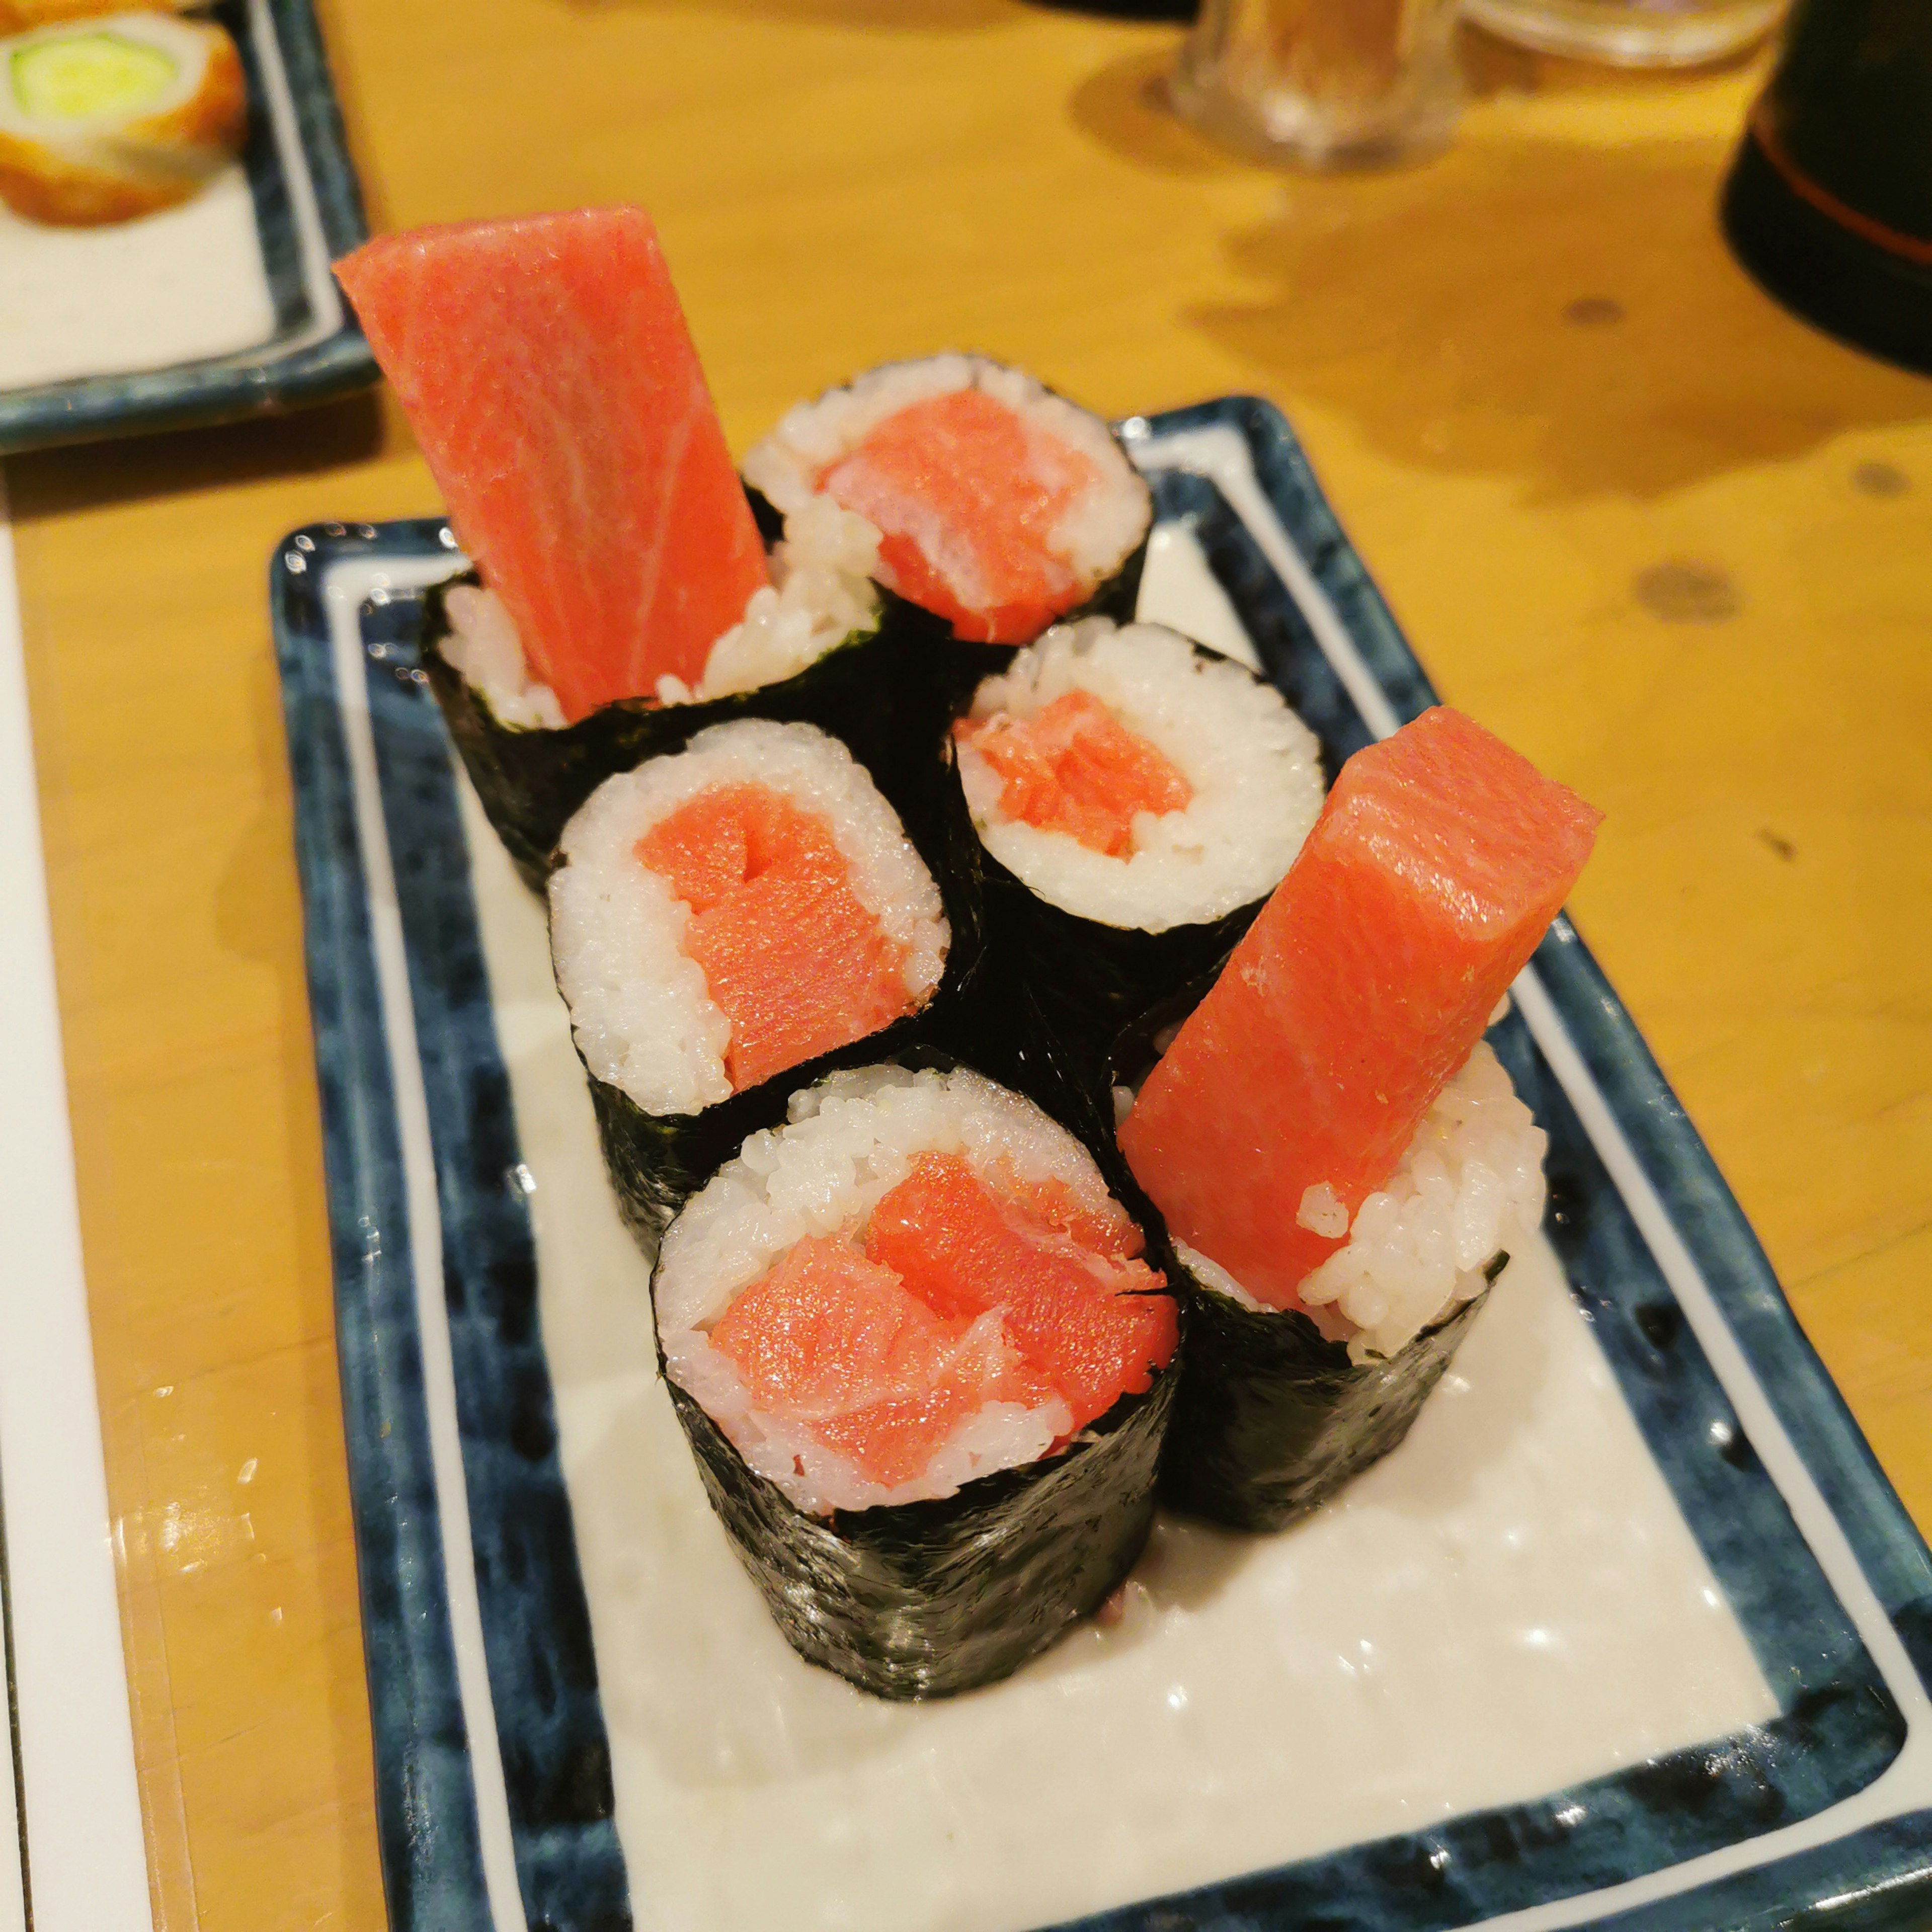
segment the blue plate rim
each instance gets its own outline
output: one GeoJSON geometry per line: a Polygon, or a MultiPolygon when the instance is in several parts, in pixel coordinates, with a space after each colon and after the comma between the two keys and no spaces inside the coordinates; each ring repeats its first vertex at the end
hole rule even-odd
{"type": "MultiPolygon", "coordinates": [[[[1932,1674],[1932,1562],[1790,1310],[1743,1216],[1636,1031],[1588,954],[1565,925],[1554,933],[1538,957],[1538,968],[1558,982],[1564,996],[1563,1016],[1574,1031],[1572,1076],[1597,1095],[1616,1128],[1637,1180],[1655,1195],[1669,1229],[1679,1235],[1717,1314],[1705,1338],[1720,1351],[1731,1350],[1730,1365],[1763,1400],[1753,1436],[1784,1438],[1774,1454],[1790,1456],[1824,1514],[1811,1527],[1828,1541],[1834,1536],[1879,1612],[1879,1622],[1863,1630],[1880,1660],[1876,1678],[1880,1696],[1897,1695],[1917,1718],[1925,1706],[1925,1678],[1932,1674]],[[1802,1426],[1787,1433],[1779,1417],[1784,1408],[1802,1414],[1802,1426]],[[1768,1374],[1781,1399],[1773,1402],[1764,1384],[1768,1374]]],[[[1715,1852],[1584,1894],[1477,1915],[1485,1922],[1522,1925],[1599,1922],[1666,1930],[1750,1922],[1766,1897],[1782,1912],[1796,1904],[1847,1913],[1876,1886],[1894,1904],[1932,1894],[1932,1784],[1924,1781],[1926,1738],[1923,1722],[1902,1726],[1890,1773],[1883,1769],[1888,1751],[1866,1763],[1861,1785],[1782,1828],[1767,1820],[1745,1868],[1696,1883],[1698,1869],[1722,1856],[1715,1852]],[[1885,1788],[1897,1788],[1906,1748],[1914,1753],[1916,1802],[1896,1804],[1885,1814],[1885,1788]],[[1812,1895],[1798,1899],[1765,1875],[1779,1872],[1807,1874],[1798,1888],[1812,1895]],[[1688,1888],[1640,1897],[1648,1883],[1682,1875],[1688,1888]],[[1849,1828],[1822,1845],[1805,1841],[1836,1820],[1849,1828]]],[[[322,593],[331,564],[338,560],[420,557],[448,546],[447,534],[434,519],[388,526],[326,525],[295,534],[278,553],[272,571],[272,592],[292,746],[298,758],[297,813],[312,984],[320,980],[316,1005],[319,1063],[328,1036],[355,1024],[356,998],[344,999],[343,946],[368,959],[366,932],[340,921],[328,929],[315,916],[318,906],[342,892],[340,828],[322,822],[341,806],[338,784],[316,766],[330,760],[326,731],[316,734],[316,652],[320,630],[327,628],[322,593]]],[[[1333,517],[1288,426],[1270,404],[1252,398],[1230,398],[1125,427],[1149,446],[1198,429],[1234,430],[1241,441],[1251,472],[1282,538],[1300,553],[1316,585],[1312,598],[1291,592],[1289,602],[1303,606],[1324,602],[1390,704],[1392,716],[1412,715],[1434,697],[1378,592],[1333,517]]],[[[1118,1932],[1137,1928],[1262,1928],[1310,1923],[1307,1912],[1321,1896],[1304,1886],[1268,1883],[1282,1874],[1264,1874],[1081,1921],[1082,1925],[1118,1932]]],[[[365,1576],[365,1616],[375,1618],[370,1657],[371,1692],[385,1786],[397,1788],[389,1773],[410,1766],[418,1775],[424,1694],[437,1688],[422,1676],[442,1647],[434,1616],[422,1624],[427,1646],[400,1662],[380,1642],[382,1606],[370,1603],[365,1576]],[[394,1736],[399,1712],[407,1736],[394,1736]]],[[[1392,1870],[1418,1895],[1433,1892],[1443,1909],[1406,1918],[1354,1918],[1333,1923],[1415,1925],[1475,1922],[1461,1906],[1477,1902],[1455,1893],[1441,1874],[1470,1860],[1487,1821],[1480,1816],[1407,1839],[1393,1863],[1384,1846],[1378,1862],[1354,1876],[1386,1882],[1392,1870]]],[[[369,1256],[353,1241],[337,1242],[346,1406],[365,1420],[382,1406],[382,1389],[352,1386],[352,1348],[367,1331],[351,1329],[368,1313],[369,1256]]],[[[439,1876],[409,1870],[410,1878],[472,1888],[471,1905],[486,1910],[489,1889],[480,1870],[473,1789],[469,1792],[468,1828],[452,1832],[450,1868],[439,1876]]],[[[344,1222],[338,1207],[358,1205],[352,1172],[338,1187],[338,1167],[366,1157],[338,1143],[331,1122],[328,1136],[332,1221],[352,1231],[368,1225],[358,1214],[344,1222]]],[[[406,1867],[415,1847],[400,1839],[384,1814],[384,1846],[394,1909],[398,1905],[397,1866],[406,1867]]],[[[464,1749],[450,1744],[444,1696],[442,1768],[453,1786],[461,1786],[464,1749]]],[[[432,1486],[428,1519],[412,1518],[426,1556],[430,1543],[439,1548],[432,1486]]],[[[532,1923],[538,1900],[528,1895],[531,1861],[518,1857],[532,1923]]],[[[364,1429],[350,1430],[352,1474],[356,1474],[364,1429]]],[[[358,873],[349,898],[367,909],[367,883],[358,873]]],[[[362,1046],[388,1067],[386,1043],[379,1038],[362,1046]]],[[[398,1925],[442,1922],[398,1912],[398,1925]]],[[[403,1887],[412,1902],[424,1896],[422,1883],[403,1887]]],[[[400,657],[392,667],[406,684],[409,666],[400,657]]],[[[358,1541],[365,1528],[358,1480],[358,1541]]],[[[325,1079],[325,1115],[331,1113],[331,1084],[325,1079]]],[[[447,1604],[442,1605],[442,1642],[447,1643],[447,1604]]],[[[596,1888],[608,1908],[608,1882],[596,1888]]],[[[330,692],[320,698],[325,712],[334,701],[330,692]]],[[[365,1567],[382,1552],[365,1550],[365,1567]]],[[[438,1564],[416,1575],[419,1586],[438,1564]]],[[[457,1802],[452,1822],[460,1823],[463,1806],[457,1802]]]]}

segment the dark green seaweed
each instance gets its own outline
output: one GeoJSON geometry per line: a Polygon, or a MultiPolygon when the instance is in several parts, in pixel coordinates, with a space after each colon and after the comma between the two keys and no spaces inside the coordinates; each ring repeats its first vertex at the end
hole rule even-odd
{"type": "MultiPolygon", "coordinates": [[[[1176,1271],[1186,1315],[1186,1354],[1162,1475],[1161,1498],[1174,1508],[1240,1530],[1274,1531],[1306,1514],[1402,1441],[1474,1321],[1487,1291],[1420,1334],[1394,1358],[1353,1364],[1345,1344],[1326,1340],[1302,1311],[1258,1312],[1198,1282],[1184,1267],[1176,1271]]],[[[1492,1283],[1508,1259],[1502,1256],[1486,1271],[1492,1283]]]]}
{"type": "Polygon", "coordinates": [[[916,1048],[935,1046],[958,1052],[985,1023],[980,982],[986,950],[975,839],[941,736],[910,732],[905,741],[865,761],[941,890],[951,934],[944,974],[928,1005],[876,1034],[794,1067],[695,1114],[654,1115],[586,1069],[603,1154],[626,1222],[648,1250],[676,1210],[753,1132],[782,1123],[789,1096],[834,1070],[904,1056],[916,1048]]]}
{"type": "Polygon", "coordinates": [[[1151,520],[1148,530],[1114,572],[1102,580],[1091,596],[1080,608],[1053,620],[1057,623],[1072,622],[1089,616],[1107,616],[1120,626],[1135,621],[1152,527],[1151,520]]]}
{"type": "Polygon", "coordinates": [[[1100,1606],[1125,1577],[1143,1549],[1154,1514],[1156,1477],[1178,1377],[1171,1366],[1144,1394],[1125,1397],[1061,1451],[1030,1466],[980,1478],[950,1498],[809,1516],[747,1466],[697,1402],[674,1384],[670,1390],[712,1504],[782,1634],[802,1657],[886,1699],[922,1700],[953,1694],[1003,1678],[1100,1606]]]}
{"type": "Polygon", "coordinates": [[[1177,989],[1216,971],[1266,902],[1258,899],[1215,921],[1154,932],[1114,926],[1070,913],[1040,897],[982,848],[980,862],[992,973],[1025,976],[1051,1027],[1083,1056],[1102,1055],[1122,1034],[1173,997],[1177,989]]]}
{"type": "MultiPolygon", "coordinates": [[[[1158,1469],[1186,1350],[1187,1304],[1180,1300],[1181,1341],[1172,1361],[1143,1393],[1124,1396],[1060,1452],[1032,1465],[977,1478],[952,1497],[812,1517],[748,1467],[698,1402],[674,1384],[668,1386],[712,1505],[783,1634],[803,1657],[884,1697],[905,1700],[947,1696],[1004,1678],[1101,1604],[1132,1568],[1151,1526],[1158,1469]]],[[[1172,1283],[1181,1280],[1156,1214],[1135,1186],[1104,1125],[1091,1081],[1041,1029],[1036,1011],[1008,1009],[986,1054],[965,1055],[928,1046],[870,1059],[948,1072],[964,1064],[1024,1094],[1079,1138],[1147,1238],[1146,1261],[1172,1283]]],[[[978,1031],[997,1017],[982,1007],[967,1028],[978,1031]]]]}
{"type": "Polygon", "coordinates": [[[658,754],[677,751],[701,728],[749,716],[812,722],[844,738],[865,762],[902,760],[916,745],[928,758],[956,704],[957,691],[990,665],[989,647],[961,645],[941,621],[885,592],[877,629],[854,636],[790,678],[750,692],[698,704],[665,705],[640,700],[620,700],[562,729],[505,725],[439,648],[450,632],[446,596],[449,588],[480,581],[473,571],[434,586],[426,594],[420,662],[485,812],[527,884],[541,892],[548,862],[568,819],[603,779],[658,754]]]}

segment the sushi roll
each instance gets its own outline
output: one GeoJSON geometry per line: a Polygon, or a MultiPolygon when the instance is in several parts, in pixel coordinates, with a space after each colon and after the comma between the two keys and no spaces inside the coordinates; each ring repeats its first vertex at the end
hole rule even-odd
{"type": "Polygon", "coordinates": [[[961,640],[1010,646],[1030,641],[1051,623],[1090,610],[1132,616],[1153,515],[1150,493],[1105,422],[1046,390],[1032,376],[979,356],[952,354],[884,366],[790,412],[745,458],[745,476],[782,514],[793,514],[817,496],[862,517],[879,532],[880,580],[909,602],[945,620],[961,640]]]}
{"type": "Polygon", "coordinates": [[[133,220],[188,201],[239,153],[247,124],[246,85],[234,40],[218,25],[176,18],[166,11],[100,11],[100,16],[70,20],[56,11],[50,23],[0,42],[0,196],[16,214],[49,225],[92,226],[133,220]]]}
{"type": "MultiPolygon", "coordinates": [[[[654,230],[641,210],[620,207],[416,230],[374,240],[336,264],[336,272],[406,414],[477,574],[427,599],[422,664],[485,809],[527,881],[536,887],[562,826],[601,779],[723,719],[755,712],[886,731],[892,693],[855,703],[855,694],[889,675],[891,648],[908,628],[869,581],[877,548],[869,525],[824,502],[790,518],[772,554],[737,476],[654,230]]],[[[945,714],[936,694],[928,706],[927,736],[943,730],[945,714]]],[[[903,740],[909,706],[902,702],[892,742],[903,740]]]]}
{"type": "Polygon", "coordinates": [[[943,1696],[1004,1677],[1104,1600],[1134,1562],[1148,1534],[1172,1385],[1178,1313],[1137,1226],[1085,1147],[1028,1100],[965,1067],[886,1066],[839,1072],[794,1096],[784,1124],[752,1136],[690,1202],[666,1232],[651,1286],[661,1364],[711,1502],[785,1637],[806,1659],[889,1699],[943,1696]]]}
{"type": "Polygon", "coordinates": [[[1542,1137],[1481,1036],[1587,860],[1601,815],[1465,717],[1438,708],[1346,764],[1296,862],[1126,1107],[1118,1139],[1135,1178],[1162,1213],[1190,1292],[1190,1350],[1165,1477],[1167,1492],[1180,1507],[1242,1528],[1274,1528],[1304,1513],[1401,1440],[1471,1323],[1475,1304],[1540,1222],[1542,1137]]]}
{"type": "MultiPolygon", "coordinates": [[[[868,574],[876,544],[861,521],[820,504],[790,520],[769,558],[770,580],[751,592],[742,616],[715,639],[694,688],[667,673],[654,693],[602,704],[574,721],[566,720],[554,690],[535,676],[507,606],[473,572],[432,589],[427,596],[419,660],[486,812],[526,882],[538,890],[562,826],[599,782],[717,724],[753,715],[814,722],[859,739],[880,758],[896,757],[908,744],[891,716],[902,687],[892,662],[917,614],[903,611],[890,628],[868,574]]],[[[929,749],[940,724],[937,695],[923,738],[929,749]]]]}
{"type": "Polygon", "coordinates": [[[554,966],[592,1090],[605,1155],[628,1220],[646,1239],[748,1132],[778,1118],[802,1068],[868,1042],[862,1058],[914,1036],[949,977],[956,994],[976,954],[977,915],[970,892],[955,885],[950,906],[938,880],[957,875],[944,849],[944,827],[928,825],[924,856],[898,812],[842,743],[809,724],[748,718],[706,728],[683,749],[607,779],[567,824],[548,887],[554,966]]]}
{"type": "Polygon", "coordinates": [[[1054,1030],[1068,1041],[1103,1056],[1124,1027],[1221,961],[1290,866],[1322,807],[1323,783],[1318,743],[1273,686],[1249,670],[1160,626],[1094,618],[1054,628],[979,687],[954,730],[960,782],[984,855],[983,888],[992,943],[1010,968],[1026,973],[1054,1030]]]}

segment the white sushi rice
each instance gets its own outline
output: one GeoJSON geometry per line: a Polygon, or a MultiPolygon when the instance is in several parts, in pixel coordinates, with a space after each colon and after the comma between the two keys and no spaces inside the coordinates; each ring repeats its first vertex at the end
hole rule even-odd
{"type": "Polygon", "coordinates": [[[815,1514],[947,1496],[977,1476],[1036,1460],[1071,1429],[1071,1412],[1058,1396],[1037,1408],[992,1401],[964,1418],[919,1477],[890,1490],[864,1477],[850,1462],[814,1440],[802,1426],[758,1413],[735,1369],[707,1338],[738,1293],[767,1274],[800,1240],[859,1229],[923,1152],[957,1155],[990,1184],[1060,1181],[1088,1212],[1126,1220],[1090,1156],[1072,1136],[1026,1100],[965,1069],[946,1073],[882,1066],[836,1075],[793,1097],[786,1126],[757,1133],[682,1210],[664,1234],[652,1286],[658,1336],[670,1378],[699,1402],[753,1469],[771,1480],[800,1508],[815,1514]]]}
{"type": "MultiPolygon", "coordinates": [[[[753,592],[742,621],[722,634],[710,647],[703,676],[694,688],[670,676],[660,679],[655,695],[664,704],[699,702],[763,688],[802,671],[849,638],[871,632],[878,622],[879,597],[872,578],[876,568],[879,534],[869,523],[821,497],[806,502],[786,519],[784,536],[770,560],[772,582],[753,592]]],[[[531,677],[519,634],[509,612],[494,592],[474,586],[458,586],[446,596],[452,633],[440,643],[442,655],[480,695],[500,724],[560,729],[566,722],[554,691],[531,677]]]]}
{"type": "Polygon", "coordinates": [[[842,743],[809,724],[748,719],[712,727],[694,736],[686,749],[605,780],[566,825],[559,846],[563,862],[549,881],[551,940],[557,977],[587,1069],[656,1116],[694,1112],[728,1097],[729,1020],[710,997],[703,970],[682,950],[692,910],[636,856],[636,844],[654,826],[703,792],[740,782],[765,785],[827,824],[849,868],[854,893],[904,954],[903,979],[910,1005],[922,1006],[940,983],[950,937],[940,891],[887,801],[842,743]]]}
{"type": "MultiPolygon", "coordinates": [[[[1151,527],[1151,495],[1102,419],[1052,393],[1027,374],[977,356],[950,353],[928,358],[884,365],[813,401],[795,405],[744,458],[743,474],[788,516],[813,498],[820,476],[883,422],[917,401],[975,387],[1096,465],[1100,480],[1070,506],[1048,537],[1048,546],[1090,591],[1119,567],[1151,527]]],[[[920,536],[921,548],[937,560],[949,549],[942,532],[920,536]]]]}
{"type": "Polygon", "coordinates": [[[1287,872],[1322,808],[1324,787],[1318,741],[1272,686],[1228,660],[1202,658],[1184,638],[1162,626],[1092,618],[1051,629],[976,692],[970,715],[976,721],[1002,713],[1026,719],[1074,689],[1087,691],[1174,764],[1194,791],[1184,810],[1136,817],[1130,851],[1117,857],[1088,848],[1066,832],[1042,829],[1004,815],[1000,774],[970,743],[960,746],[959,771],[974,824],[988,851],[1040,897],[1073,914],[1114,926],[1156,931],[1214,920],[1269,894],[1287,872]]]}
{"type": "MultiPolygon", "coordinates": [[[[1534,1237],[1541,1223],[1546,1192],[1542,1161],[1548,1142],[1491,1048],[1480,1041],[1426,1114],[1394,1176],[1360,1203],[1352,1223],[1335,1191],[1324,1182],[1306,1190],[1298,1219],[1312,1232],[1350,1238],[1299,1285],[1299,1298],[1330,1340],[1346,1340],[1354,1361],[1396,1356],[1418,1334],[1482,1292],[1485,1266],[1499,1253],[1514,1253],[1534,1237]]],[[[1178,1256],[1204,1284],[1256,1310],[1264,1307],[1213,1260],[1177,1242],[1178,1256]]]]}
{"type": "Polygon", "coordinates": [[[452,630],[440,644],[442,656],[480,696],[499,723],[508,727],[562,729],[566,722],[553,688],[531,678],[519,634],[508,609],[494,593],[477,586],[459,585],[448,591],[445,602],[452,630]]]}
{"type": "Polygon", "coordinates": [[[773,584],[753,592],[742,621],[713,643],[700,683],[688,691],[674,677],[660,680],[658,695],[665,704],[704,700],[760,688],[796,674],[852,635],[874,629],[880,614],[878,593],[871,579],[877,568],[879,533],[866,520],[820,497],[802,504],[786,515],[784,536],[772,558],[773,584]]]}

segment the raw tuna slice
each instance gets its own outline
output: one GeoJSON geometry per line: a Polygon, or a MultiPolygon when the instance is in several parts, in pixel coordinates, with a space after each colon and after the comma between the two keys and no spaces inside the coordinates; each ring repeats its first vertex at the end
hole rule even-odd
{"type": "Polygon", "coordinates": [[[1100,480],[1094,461],[980,388],[966,388],[920,400],[887,418],[818,478],[819,488],[881,530],[881,577],[904,597],[951,620],[959,637],[993,643],[1024,643],[1078,598],[1081,582],[1070,562],[1055,548],[1056,532],[1074,504],[1100,480]]]}
{"type": "Polygon", "coordinates": [[[910,1176],[886,1195],[874,1209],[865,1239],[867,1258],[893,1270],[912,1294],[940,1317],[963,1321],[996,1310],[1026,1361],[1067,1400],[1076,1430],[1107,1411],[1123,1394],[1143,1391],[1172,1354],[1176,1337],[1174,1307],[1150,1268],[1122,1251],[1138,1247],[1124,1215],[1125,1235],[1109,1233],[1099,1252],[1066,1228],[1037,1221],[1016,1201],[1001,1199],[957,1156],[926,1154],[918,1157],[910,1176]]]}
{"type": "Polygon", "coordinates": [[[1393,1172],[1426,1108],[1479,1040],[1496,1004],[1550,925],[1588,856],[1601,814],[1464,716],[1438,708],[1346,763],[1299,858],[1143,1088],[1120,1137],[1131,1168],[1180,1238],[1217,1263],[1256,1298],[1279,1308],[1297,1306],[1296,1287],[1341,1241],[1303,1224],[1304,1195],[1326,1184],[1349,1214],[1393,1172]]]}
{"type": "Polygon", "coordinates": [[[464,544],[515,621],[532,678],[554,691],[568,722],[618,698],[655,696],[662,676],[698,682],[712,641],[741,620],[751,595],[769,580],[762,548],[651,223],[640,209],[621,207],[416,230],[370,242],[335,268],[412,428],[464,544]]]}
{"type": "Polygon", "coordinates": [[[1114,857],[1130,850],[1134,818],[1142,812],[1158,815],[1186,808],[1194,794],[1186,779],[1158,748],[1123,724],[1099,699],[1084,689],[1074,689],[1052,700],[1030,718],[999,712],[979,725],[964,720],[955,730],[986,759],[1003,781],[1000,805],[1006,816],[1043,830],[1063,831],[1090,849],[1114,857]]]}
{"type": "Polygon", "coordinates": [[[996,1398],[1033,1404],[1045,1394],[1037,1377],[1027,1375],[994,1319],[982,1324],[942,1322],[904,1288],[895,1275],[842,1243],[806,1238],[790,1249],[774,1269],[739,1295],[712,1332],[712,1343],[737,1370],[764,1412],[806,1424],[821,1442],[850,1457],[870,1480],[890,1486],[918,1474],[966,1413],[996,1398]]]}
{"type": "Polygon", "coordinates": [[[731,1023],[725,1068],[734,1090],[742,1090],[790,1066],[880,1030],[914,1007],[904,980],[905,955],[856,895],[849,865],[828,826],[772,788],[747,783],[712,787],[668,815],[639,841],[636,854],[693,911],[681,949],[704,970],[709,996],[731,1023]]]}

